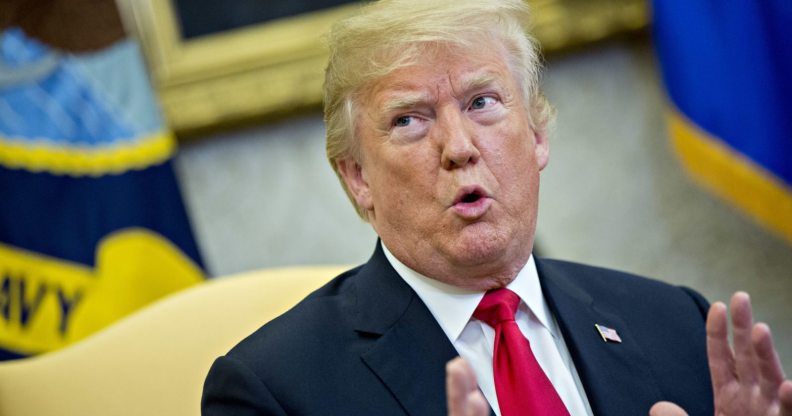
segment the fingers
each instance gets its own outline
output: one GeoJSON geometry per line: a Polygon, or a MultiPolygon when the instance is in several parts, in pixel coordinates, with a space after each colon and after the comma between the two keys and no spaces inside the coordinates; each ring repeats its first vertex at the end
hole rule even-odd
{"type": "Polygon", "coordinates": [[[723,303],[717,302],[711,306],[708,314],[706,326],[707,340],[707,352],[713,387],[714,392],[719,391],[722,387],[734,380],[736,376],[734,366],[734,356],[728,340],[727,314],[726,307],[723,303]]]}
{"type": "Polygon", "coordinates": [[[449,416],[460,416],[465,414],[464,410],[466,406],[466,397],[470,390],[469,381],[469,377],[467,373],[470,369],[466,362],[461,357],[457,357],[447,363],[446,368],[446,390],[448,405],[449,416]]]}
{"type": "Polygon", "coordinates": [[[792,381],[788,380],[784,380],[785,375],[778,356],[773,344],[772,337],[769,327],[762,323],[758,323],[754,328],[752,332],[752,338],[760,368],[760,388],[762,395],[771,400],[778,400],[779,410],[779,415],[784,416],[792,416],[792,381]]]}
{"type": "Polygon", "coordinates": [[[780,416],[792,416],[792,381],[786,379],[779,388],[778,392],[780,404],[780,416]]]}
{"type": "Polygon", "coordinates": [[[474,393],[468,395],[467,402],[467,412],[465,416],[488,416],[490,412],[489,406],[484,397],[482,393],[477,389],[474,393]]]}
{"type": "Polygon", "coordinates": [[[733,295],[730,305],[732,322],[735,365],[737,376],[742,383],[752,383],[758,381],[759,375],[757,370],[756,357],[753,343],[751,339],[753,324],[752,310],[748,294],[744,292],[738,292],[733,295]]]}
{"type": "MultiPolygon", "coordinates": [[[[745,414],[746,408],[757,414],[769,414],[785,416],[792,416],[792,381],[786,379],[768,326],[762,323],[753,324],[752,310],[749,296],[743,292],[738,292],[732,297],[730,306],[732,326],[733,348],[729,348],[727,314],[725,304],[715,302],[710,309],[707,320],[707,347],[716,405],[721,407],[715,412],[726,414],[745,414]]],[[[656,414],[666,416],[665,412],[656,414]]]]}
{"type": "Polygon", "coordinates": [[[485,416],[489,414],[489,409],[488,404],[479,390],[474,373],[470,366],[460,356],[449,361],[446,367],[446,388],[449,416],[485,416]]]}
{"type": "Polygon", "coordinates": [[[752,342],[756,357],[759,385],[762,395],[770,399],[775,398],[779,391],[779,386],[784,380],[784,372],[779,358],[777,352],[774,347],[771,333],[769,327],[762,323],[755,325],[751,333],[752,342]]]}
{"type": "Polygon", "coordinates": [[[682,408],[675,404],[670,402],[665,401],[661,401],[652,406],[649,412],[649,416],[689,416],[682,408]]]}

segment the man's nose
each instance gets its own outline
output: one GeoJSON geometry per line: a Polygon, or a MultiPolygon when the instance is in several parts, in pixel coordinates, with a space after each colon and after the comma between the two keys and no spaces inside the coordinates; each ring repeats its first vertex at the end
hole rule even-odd
{"type": "Polygon", "coordinates": [[[481,156],[475,142],[475,132],[469,121],[465,119],[461,111],[457,110],[447,112],[440,117],[436,126],[439,127],[440,143],[442,147],[441,162],[443,168],[449,170],[463,167],[469,164],[475,164],[481,156]]]}

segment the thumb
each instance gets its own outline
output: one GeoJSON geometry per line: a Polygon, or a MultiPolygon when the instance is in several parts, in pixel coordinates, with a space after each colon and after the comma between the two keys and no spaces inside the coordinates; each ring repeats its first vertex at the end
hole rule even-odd
{"type": "Polygon", "coordinates": [[[649,412],[649,416],[688,416],[687,412],[677,405],[673,403],[665,401],[661,401],[652,406],[649,412]]]}

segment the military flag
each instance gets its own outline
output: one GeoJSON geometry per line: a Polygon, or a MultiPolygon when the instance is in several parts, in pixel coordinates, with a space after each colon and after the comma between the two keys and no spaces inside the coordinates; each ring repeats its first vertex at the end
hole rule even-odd
{"type": "Polygon", "coordinates": [[[98,52],[72,54],[55,50],[27,36],[20,28],[10,28],[0,34],[0,360],[47,352],[79,340],[153,300],[203,280],[202,264],[170,162],[177,145],[161,119],[136,42],[126,39],[98,52]]]}

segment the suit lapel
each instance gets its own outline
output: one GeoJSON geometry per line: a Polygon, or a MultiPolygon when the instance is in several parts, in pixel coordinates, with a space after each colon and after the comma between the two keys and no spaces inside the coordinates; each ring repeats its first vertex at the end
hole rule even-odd
{"type": "Polygon", "coordinates": [[[379,337],[371,348],[360,356],[366,364],[388,388],[400,403],[406,412],[413,415],[447,414],[445,392],[445,363],[458,354],[425,305],[409,286],[401,279],[384,256],[378,243],[377,249],[368,263],[362,268],[356,281],[357,291],[355,326],[357,331],[379,337]]]}
{"type": "Polygon", "coordinates": [[[611,307],[596,302],[577,282],[582,276],[571,276],[563,265],[536,260],[544,295],[552,312],[558,322],[593,411],[594,415],[614,415],[647,414],[651,405],[660,400],[661,395],[644,353],[627,325],[611,307]],[[617,330],[623,343],[604,342],[595,329],[594,324],[601,324],[617,330]]]}
{"type": "MultiPolygon", "coordinates": [[[[408,415],[447,414],[445,391],[445,363],[458,354],[422,301],[398,275],[387,260],[378,244],[374,255],[360,271],[356,280],[355,319],[355,330],[377,338],[372,347],[360,357],[391,392],[408,415]]],[[[651,406],[662,397],[645,356],[624,320],[608,305],[597,303],[577,282],[579,277],[571,276],[563,265],[536,261],[545,298],[559,325],[595,415],[646,414],[651,406]],[[624,342],[620,344],[602,341],[593,324],[601,324],[616,329],[624,342]]]]}
{"type": "Polygon", "coordinates": [[[387,333],[383,335],[373,348],[361,356],[371,369],[388,387],[393,394],[400,402],[409,415],[447,414],[445,391],[445,364],[458,354],[431,316],[424,316],[429,313],[427,309],[416,296],[404,315],[387,333]]]}

